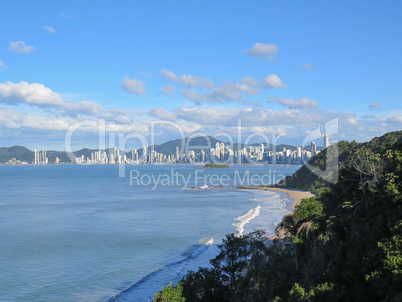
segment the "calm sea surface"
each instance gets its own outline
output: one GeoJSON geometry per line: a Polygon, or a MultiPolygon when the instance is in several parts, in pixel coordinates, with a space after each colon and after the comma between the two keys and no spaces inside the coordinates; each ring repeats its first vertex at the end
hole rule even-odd
{"type": "Polygon", "coordinates": [[[239,185],[255,185],[278,181],[284,176],[293,174],[299,166],[234,166],[228,169],[197,169],[192,165],[126,165],[126,177],[118,177],[119,167],[114,165],[45,165],[41,166],[0,166],[0,301],[108,301],[149,301],[152,294],[171,281],[176,282],[189,270],[208,265],[208,260],[217,253],[216,246],[226,233],[248,232],[255,228],[264,228],[272,234],[275,226],[289,210],[290,200],[282,193],[235,189],[239,185]],[[209,189],[218,185],[225,185],[221,188],[209,189]]]}

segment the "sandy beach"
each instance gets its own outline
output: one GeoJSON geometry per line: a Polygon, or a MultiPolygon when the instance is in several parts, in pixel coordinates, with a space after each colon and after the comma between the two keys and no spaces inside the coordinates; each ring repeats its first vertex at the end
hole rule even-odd
{"type": "MultiPolygon", "coordinates": [[[[292,214],[293,211],[296,206],[300,204],[302,199],[307,198],[314,196],[315,195],[310,192],[297,189],[285,189],[281,188],[261,187],[239,187],[237,188],[244,189],[263,190],[267,190],[280,192],[288,194],[288,195],[292,200],[292,210],[288,215],[292,214]]],[[[279,231],[278,234],[272,235],[269,239],[271,240],[276,239],[280,239],[285,237],[283,233],[284,232],[279,231]]]]}

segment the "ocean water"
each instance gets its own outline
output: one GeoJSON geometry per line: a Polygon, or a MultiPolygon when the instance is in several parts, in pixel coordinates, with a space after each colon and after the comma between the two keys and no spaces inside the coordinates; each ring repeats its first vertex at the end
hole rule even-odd
{"type": "Polygon", "coordinates": [[[126,165],[124,177],[119,177],[119,167],[114,165],[45,165],[41,166],[0,166],[0,301],[149,301],[153,294],[171,281],[176,282],[190,269],[196,270],[200,266],[208,266],[209,262],[217,253],[217,245],[227,233],[249,232],[255,228],[263,228],[272,234],[276,225],[290,209],[290,201],[285,194],[270,191],[240,190],[235,187],[239,185],[255,185],[276,182],[285,176],[293,174],[299,167],[295,166],[234,166],[228,169],[198,169],[192,165],[126,165]]]}

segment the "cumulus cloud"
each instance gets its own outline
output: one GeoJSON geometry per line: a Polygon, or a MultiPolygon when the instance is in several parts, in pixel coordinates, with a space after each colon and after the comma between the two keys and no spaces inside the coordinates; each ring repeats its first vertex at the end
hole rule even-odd
{"type": "Polygon", "coordinates": [[[189,75],[184,75],[178,76],[169,70],[163,69],[160,71],[160,75],[164,77],[168,80],[177,84],[181,86],[184,86],[188,88],[194,88],[198,89],[207,88],[211,88],[215,87],[215,86],[211,79],[207,78],[202,78],[197,76],[189,75]]]}
{"type": "Polygon", "coordinates": [[[173,96],[175,91],[176,91],[176,88],[174,86],[170,85],[167,85],[163,87],[159,90],[163,93],[170,96],[173,96]]]}
{"type": "Polygon", "coordinates": [[[299,65],[299,70],[309,71],[314,69],[315,67],[314,65],[307,63],[302,64],[300,67],[299,65]]]}
{"type": "Polygon", "coordinates": [[[264,58],[268,60],[273,60],[275,56],[272,56],[278,52],[278,48],[276,45],[272,44],[255,43],[253,47],[245,51],[246,55],[255,57],[259,57],[264,58]]]}
{"type": "Polygon", "coordinates": [[[291,110],[287,111],[277,111],[260,108],[180,108],[182,109],[173,110],[177,117],[189,121],[191,121],[202,124],[230,126],[231,125],[237,125],[238,118],[241,117],[242,123],[248,126],[269,125],[277,125],[282,124],[292,116],[298,119],[297,115],[301,112],[291,110]]]}
{"type": "Polygon", "coordinates": [[[381,104],[377,103],[370,103],[368,107],[370,108],[368,109],[379,109],[377,110],[381,109],[381,104]]]}
{"type": "Polygon", "coordinates": [[[150,115],[160,119],[161,120],[172,121],[176,121],[177,119],[176,115],[162,108],[155,108],[151,110],[147,113],[150,115]]]}
{"type": "Polygon", "coordinates": [[[7,67],[4,63],[4,62],[0,60],[0,70],[4,68],[8,68],[7,67]]]}
{"type": "Polygon", "coordinates": [[[44,25],[41,27],[45,30],[50,34],[55,34],[56,31],[55,30],[53,27],[47,25],[44,25]]]}
{"type": "MultiPolygon", "coordinates": [[[[241,78],[238,82],[228,81],[224,81],[221,85],[215,86],[211,80],[207,78],[203,78],[196,76],[188,76],[186,75],[178,76],[166,69],[160,71],[160,74],[168,80],[181,86],[185,86],[186,87],[179,90],[181,95],[198,105],[205,103],[221,103],[231,101],[256,106],[262,106],[262,103],[250,101],[248,97],[257,95],[261,93],[261,89],[266,88],[285,88],[288,86],[283,83],[277,75],[273,74],[266,77],[263,81],[259,82],[256,78],[250,77],[241,78]]],[[[160,89],[162,93],[169,95],[172,95],[176,89],[173,85],[168,85],[160,89]]]]}
{"type": "Polygon", "coordinates": [[[22,112],[0,108],[0,127],[3,127],[11,129],[26,128],[55,131],[62,130],[67,130],[70,125],[76,121],[75,119],[68,117],[57,117],[49,115],[44,116],[44,115],[33,113],[28,114],[24,112],[22,112]]]}
{"type": "Polygon", "coordinates": [[[9,44],[8,50],[13,52],[16,53],[30,53],[34,51],[35,49],[35,47],[26,45],[24,41],[10,41],[9,44]]]}
{"type": "Polygon", "coordinates": [[[203,103],[221,103],[230,101],[234,101],[240,103],[248,105],[258,106],[262,106],[262,104],[255,102],[250,101],[243,96],[247,95],[254,95],[260,92],[259,90],[244,83],[234,83],[230,81],[226,81],[221,85],[214,88],[212,92],[208,92],[201,94],[197,91],[193,90],[183,89],[180,90],[181,95],[195,103],[199,105],[203,103]]]}
{"type": "MultiPolygon", "coordinates": [[[[268,75],[265,79],[260,82],[256,78],[250,77],[241,78],[238,82],[226,81],[219,85],[215,85],[209,78],[203,78],[191,75],[184,75],[178,76],[171,71],[162,68],[160,75],[179,86],[186,86],[178,91],[184,97],[199,105],[203,103],[221,103],[231,101],[256,106],[262,106],[262,103],[250,101],[248,97],[260,94],[262,89],[267,88],[288,88],[287,84],[283,83],[279,77],[275,74],[268,75]]],[[[162,92],[168,95],[172,95],[176,88],[170,84],[160,89],[162,92]]]]}
{"type": "Polygon", "coordinates": [[[262,81],[261,85],[266,88],[286,88],[289,86],[286,84],[282,83],[282,82],[279,77],[275,74],[272,74],[268,76],[262,81]]]}
{"type": "Polygon", "coordinates": [[[259,87],[259,81],[256,79],[252,77],[246,77],[244,78],[243,78],[238,82],[243,83],[244,83],[250,86],[255,87],[259,87]]]}
{"type": "Polygon", "coordinates": [[[181,95],[190,100],[196,104],[206,103],[215,102],[220,102],[222,101],[214,100],[210,98],[211,94],[206,94],[203,96],[201,96],[198,92],[193,90],[181,89],[180,92],[181,95]]]}
{"type": "Polygon", "coordinates": [[[402,116],[397,116],[395,117],[390,118],[389,117],[388,122],[393,123],[402,123],[402,116]]]}
{"type": "Polygon", "coordinates": [[[277,102],[282,105],[291,108],[297,108],[301,109],[310,108],[317,108],[318,106],[318,102],[307,98],[293,99],[285,99],[277,97],[270,97],[268,101],[267,100],[268,103],[277,102]]]}
{"type": "Polygon", "coordinates": [[[59,94],[54,92],[49,88],[44,86],[43,84],[35,83],[30,83],[22,81],[19,83],[8,82],[4,83],[0,83],[0,103],[11,105],[25,104],[42,108],[51,108],[63,110],[66,113],[73,113],[75,114],[80,113],[90,115],[94,115],[104,110],[100,104],[90,101],[75,102],[71,100],[64,101],[59,94]]]}
{"type": "Polygon", "coordinates": [[[126,76],[125,76],[121,84],[122,88],[131,93],[132,94],[140,95],[145,94],[145,82],[134,79],[131,79],[126,76]]]}

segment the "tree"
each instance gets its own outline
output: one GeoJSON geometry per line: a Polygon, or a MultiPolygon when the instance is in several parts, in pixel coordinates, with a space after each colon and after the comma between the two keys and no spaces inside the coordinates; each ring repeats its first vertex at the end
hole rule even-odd
{"type": "Polygon", "coordinates": [[[154,302],[185,302],[185,299],[182,292],[183,291],[183,287],[180,281],[176,287],[174,287],[171,282],[168,286],[167,286],[162,289],[163,290],[159,292],[154,295],[154,302]]]}

